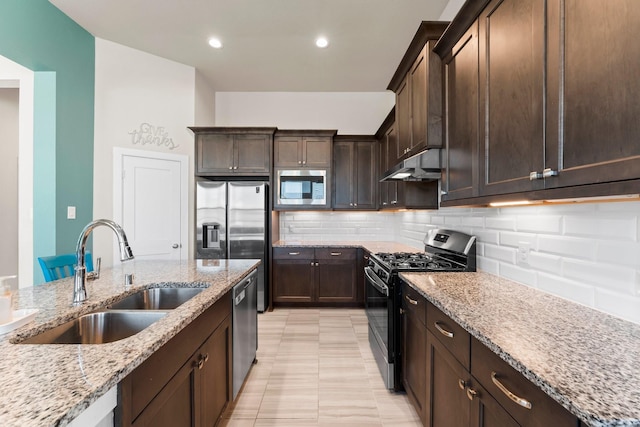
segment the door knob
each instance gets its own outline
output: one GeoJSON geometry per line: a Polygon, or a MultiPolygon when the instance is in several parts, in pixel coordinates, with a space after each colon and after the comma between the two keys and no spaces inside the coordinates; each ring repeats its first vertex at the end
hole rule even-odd
{"type": "Polygon", "coordinates": [[[178,249],[179,245],[178,243],[174,243],[172,246],[172,248],[176,249],[177,247],[178,249]]]}

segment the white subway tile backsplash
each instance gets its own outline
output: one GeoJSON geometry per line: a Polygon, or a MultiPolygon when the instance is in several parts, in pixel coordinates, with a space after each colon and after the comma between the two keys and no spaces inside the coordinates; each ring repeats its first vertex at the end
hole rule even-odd
{"type": "Polygon", "coordinates": [[[484,256],[501,261],[509,262],[515,265],[516,259],[516,250],[512,248],[505,247],[489,244],[484,244],[484,256]]]}
{"type": "Polygon", "coordinates": [[[585,236],[593,238],[628,241],[637,241],[638,233],[637,235],[638,218],[627,213],[614,216],[609,213],[605,216],[566,216],[564,219],[564,230],[565,234],[570,235],[585,236]]]}
{"type": "Polygon", "coordinates": [[[524,284],[534,287],[536,287],[537,283],[537,275],[536,271],[531,270],[520,267],[512,264],[500,263],[499,266],[499,275],[518,282],[524,284]]]}
{"type": "Polygon", "coordinates": [[[637,323],[640,323],[640,297],[629,297],[628,295],[620,294],[606,290],[598,289],[595,292],[595,308],[596,308],[607,313],[613,314],[626,320],[637,323]]]}
{"type": "Polygon", "coordinates": [[[485,223],[486,227],[492,229],[505,230],[509,230],[516,231],[516,218],[512,217],[485,217],[485,223]]]}
{"type": "Polygon", "coordinates": [[[538,238],[538,242],[537,247],[538,251],[552,254],[556,254],[572,258],[595,260],[596,248],[592,240],[584,238],[578,238],[563,236],[550,236],[540,235],[538,238]]]}
{"type": "Polygon", "coordinates": [[[477,235],[477,269],[508,278],[545,291],[607,312],[640,323],[640,201],[620,203],[584,203],[506,208],[445,208],[435,211],[427,210],[395,212],[280,212],[281,239],[316,241],[397,241],[423,251],[423,239],[428,229],[449,228],[477,235]],[[517,249],[520,242],[527,242],[530,247],[528,268],[516,262],[517,249]]]}
{"type": "Polygon", "coordinates": [[[548,215],[539,215],[520,215],[516,217],[516,226],[518,231],[525,231],[550,234],[555,233],[561,233],[562,216],[548,215]]]}
{"type": "Polygon", "coordinates": [[[595,287],[586,285],[583,283],[574,281],[543,273],[538,273],[538,289],[540,289],[555,295],[592,307],[594,306],[595,287]]]}
{"type": "Polygon", "coordinates": [[[603,289],[608,289],[623,293],[630,295],[634,293],[636,274],[634,269],[578,260],[564,259],[562,265],[563,275],[568,278],[585,282],[587,284],[591,284],[603,289]]]}

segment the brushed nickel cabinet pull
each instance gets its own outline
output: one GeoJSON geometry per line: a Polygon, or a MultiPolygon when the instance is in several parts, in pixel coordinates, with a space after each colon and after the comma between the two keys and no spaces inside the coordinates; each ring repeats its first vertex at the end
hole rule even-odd
{"type": "Polygon", "coordinates": [[[474,390],[470,388],[467,388],[466,391],[467,396],[470,401],[471,401],[478,395],[477,391],[474,390]]]}
{"type": "Polygon", "coordinates": [[[416,300],[411,299],[408,295],[405,295],[405,298],[410,304],[414,305],[418,305],[418,301],[416,300]]]}
{"type": "Polygon", "coordinates": [[[548,178],[553,177],[558,175],[558,171],[550,168],[545,168],[547,169],[544,169],[542,174],[543,178],[548,178]]]}
{"type": "Polygon", "coordinates": [[[543,176],[540,172],[534,171],[532,173],[531,171],[529,177],[530,181],[541,179],[543,178],[543,176]]]}
{"type": "Polygon", "coordinates": [[[509,390],[497,379],[497,374],[494,370],[491,374],[491,379],[493,383],[497,386],[500,391],[504,393],[507,397],[517,404],[527,409],[531,409],[533,405],[529,401],[516,395],[509,390]]]}
{"type": "Polygon", "coordinates": [[[340,252],[331,252],[331,256],[340,256],[343,254],[340,252]]]}
{"type": "Polygon", "coordinates": [[[465,389],[467,384],[465,380],[459,379],[458,382],[459,387],[462,391],[463,390],[465,389]]]}
{"type": "Polygon", "coordinates": [[[454,333],[445,329],[442,327],[440,322],[436,321],[435,323],[434,321],[434,325],[439,332],[443,335],[449,338],[453,338],[454,337],[454,333]]]}
{"type": "Polygon", "coordinates": [[[300,252],[289,252],[288,254],[292,256],[295,256],[300,255],[300,252]]]}

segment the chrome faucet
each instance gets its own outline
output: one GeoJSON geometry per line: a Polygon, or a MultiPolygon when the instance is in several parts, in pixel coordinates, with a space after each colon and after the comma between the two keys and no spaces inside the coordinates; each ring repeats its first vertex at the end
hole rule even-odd
{"type": "Polygon", "coordinates": [[[115,233],[119,243],[120,255],[121,261],[129,260],[134,258],[132,251],[128,243],[126,235],[121,226],[111,220],[103,219],[97,219],[86,225],[79,236],[76,248],[76,256],[77,260],[75,269],[74,284],[73,305],[79,305],[87,299],[87,295],[85,283],[86,281],[85,252],[86,242],[91,232],[98,226],[107,226],[115,233]]]}

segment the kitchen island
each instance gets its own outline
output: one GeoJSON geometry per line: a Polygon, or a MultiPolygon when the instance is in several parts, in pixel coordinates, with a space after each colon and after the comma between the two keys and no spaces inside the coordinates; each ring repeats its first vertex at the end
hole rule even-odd
{"type": "MultiPolygon", "coordinates": [[[[640,426],[640,325],[635,324],[488,273],[401,273],[400,277],[435,306],[470,333],[472,337],[487,347],[523,376],[588,426],[640,426]]],[[[475,376],[472,347],[471,374],[475,376]]]]}
{"type": "Polygon", "coordinates": [[[259,260],[204,260],[177,262],[166,261],[133,261],[103,271],[99,279],[87,282],[88,301],[76,307],[71,304],[73,292],[73,277],[17,291],[14,296],[13,309],[39,309],[34,321],[0,338],[0,426],[43,426],[66,425],[107,392],[230,290],[259,264],[259,260]],[[207,288],[142,331],[130,337],[107,344],[78,345],[70,344],[18,344],[21,340],[89,312],[99,309],[141,289],[153,287],[177,287],[207,288]],[[127,287],[124,283],[126,274],[134,274],[133,285],[127,287]]]}

